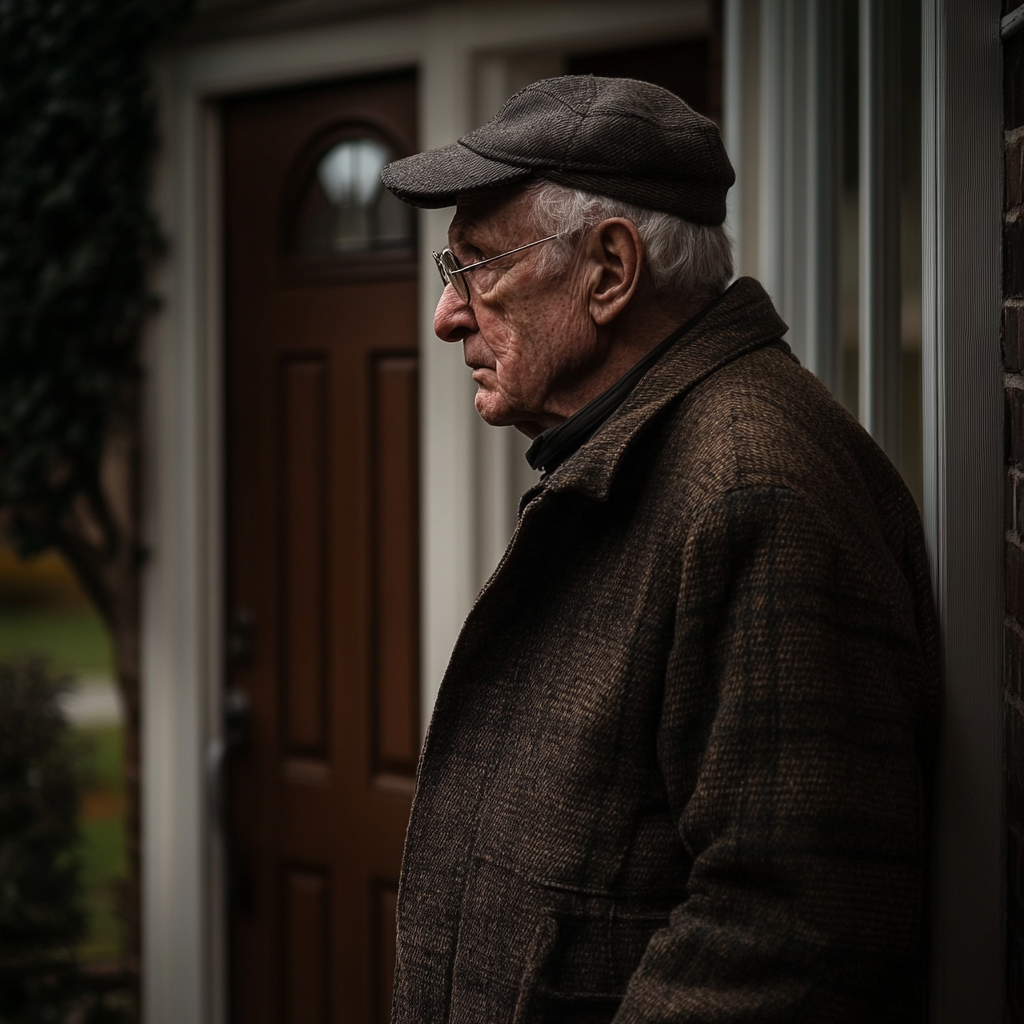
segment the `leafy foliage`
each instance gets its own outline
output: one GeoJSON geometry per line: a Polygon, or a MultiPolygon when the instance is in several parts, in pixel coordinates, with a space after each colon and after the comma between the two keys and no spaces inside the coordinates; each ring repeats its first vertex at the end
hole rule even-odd
{"type": "MultiPolygon", "coordinates": [[[[191,0],[0,0],[0,528],[24,556],[53,546],[63,554],[105,618],[114,640],[116,669],[125,709],[127,829],[126,942],[122,975],[110,980],[78,974],[69,952],[83,924],[74,891],[76,871],[60,822],[70,799],[55,766],[48,813],[41,803],[30,805],[50,846],[36,856],[33,870],[52,876],[42,891],[17,874],[5,822],[0,819],[0,1023],[34,1024],[70,1020],[83,1024],[130,1019],[138,1002],[140,948],[138,751],[139,747],[137,491],[139,328],[154,302],[146,283],[148,261],[161,250],[159,231],[147,205],[147,175],[155,140],[155,108],[147,62],[150,47],[189,10],[191,0]],[[33,892],[53,902],[32,904],[33,892]]],[[[14,675],[0,675],[0,689],[18,692],[14,675]]],[[[0,729],[6,737],[7,714],[0,708],[0,729]]]]}
{"type": "Polygon", "coordinates": [[[73,949],[83,936],[85,922],[80,901],[77,816],[80,788],[77,759],[58,701],[68,682],[51,674],[42,661],[28,661],[17,664],[0,664],[0,1021],[35,1023],[64,1020],[77,989],[73,949]]]}
{"type": "Polygon", "coordinates": [[[130,417],[139,371],[137,345],[139,325],[154,303],[146,284],[146,261],[160,250],[160,236],[146,203],[148,165],[155,141],[154,103],[146,61],[149,46],[186,11],[187,0],[0,0],[0,509],[7,510],[8,532],[24,555],[54,544],[55,533],[76,496],[97,497],[101,489],[99,474],[105,439],[117,417],[130,417]]]}
{"type": "Polygon", "coordinates": [[[119,975],[94,976],[80,971],[74,952],[86,929],[80,872],[80,836],[77,820],[83,777],[83,752],[76,744],[59,702],[68,687],[68,679],[54,674],[43,660],[0,662],[0,1020],[5,1024],[122,1024],[132,1016],[128,979],[119,975]]]}

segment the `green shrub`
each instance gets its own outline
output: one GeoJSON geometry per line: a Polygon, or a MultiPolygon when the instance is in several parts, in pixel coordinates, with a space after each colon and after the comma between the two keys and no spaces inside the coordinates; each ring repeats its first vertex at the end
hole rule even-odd
{"type": "Polygon", "coordinates": [[[53,673],[43,660],[0,663],[0,1021],[4,1024],[63,1024],[123,1020],[127,1000],[117,990],[121,979],[92,977],[79,971],[75,951],[84,936],[86,926],[80,877],[78,813],[81,789],[81,756],[59,702],[70,681],[53,673]]]}
{"type": "Polygon", "coordinates": [[[76,756],[59,702],[68,682],[51,674],[42,660],[0,665],[0,1020],[15,1022],[65,1021],[75,968],[73,950],[83,937],[85,924],[80,891],[77,818],[80,787],[76,756]]]}
{"type": "MultiPolygon", "coordinates": [[[[125,963],[134,967],[136,999],[142,935],[138,847],[138,567],[143,556],[137,522],[140,378],[139,341],[141,325],[156,303],[146,276],[163,243],[148,198],[150,162],[158,138],[150,61],[153,47],[186,16],[192,0],[0,0],[0,517],[7,540],[23,556],[56,548],[67,560],[112,633],[118,679],[126,708],[128,865],[125,904],[125,963]]],[[[36,982],[0,966],[0,1001],[28,992],[36,982]]],[[[0,937],[0,956],[17,957],[17,942],[0,937]]],[[[66,867],[68,874],[55,879],[54,901],[74,869],[66,867]]],[[[71,910],[59,926],[73,932],[71,910]]]]}

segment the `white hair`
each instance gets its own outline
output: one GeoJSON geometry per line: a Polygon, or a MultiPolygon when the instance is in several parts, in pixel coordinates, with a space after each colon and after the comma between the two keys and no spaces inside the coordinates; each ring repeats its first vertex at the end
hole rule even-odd
{"type": "Polygon", "coordinates": [[[567,188],[549,181],[541,180],[526,186],[524,191],[541,234],[563,234],[553,246],[545,246],[545,261],[556,270],[564,270],[571,262],[579,234],[607,218],[620,217],[634,223],[642,240],[644,257],[643,270],[655,294],[678,297],[685,300],[715,298],[727,288],[733,276],[732,243],[723,227],[695,224],[679,217],[589,192],[567,188]]]}

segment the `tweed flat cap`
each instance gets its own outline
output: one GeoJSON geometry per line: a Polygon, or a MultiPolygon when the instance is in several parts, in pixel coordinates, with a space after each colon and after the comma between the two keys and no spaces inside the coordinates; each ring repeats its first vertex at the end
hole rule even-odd
{"type": "Polygon", "coordinates": [[[587,76],[560,76],[539,81],[514,94],[490,121],[449,145],[395,161],[382,169],[382,184],[405,202],[425,209],[453,205],[459,195],[504,187],[537,177],[675,215],[699,224],[720,225],[726,216],[726,193],[736,179],[716,125],[666,89],[641,80],[587,76]]]}

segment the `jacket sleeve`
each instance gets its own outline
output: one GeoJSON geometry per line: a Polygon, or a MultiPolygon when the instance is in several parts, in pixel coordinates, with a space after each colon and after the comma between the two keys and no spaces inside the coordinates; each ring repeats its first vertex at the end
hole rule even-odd
{"type": "Polygon", "coordinates": [[[687,537],[683,553],[679,604],[658,738],[658,756],[678,829],[693,859],[687,898],[650,942],[615,1018],[616,1023],[673,1022],[910,1021],[920,1019],[925,833],[925,790],[921,753],[934,677],[919,637],[914,595],[898,553],[888,550],[879,533],[843,531],[798,495],[783,488],[732,492],[710,507],[687,537]]]}

